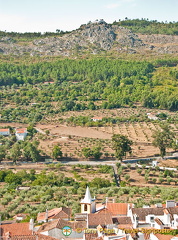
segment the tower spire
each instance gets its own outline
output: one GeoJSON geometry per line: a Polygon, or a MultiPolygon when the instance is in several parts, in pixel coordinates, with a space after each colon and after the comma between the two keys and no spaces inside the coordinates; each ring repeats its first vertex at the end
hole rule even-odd
{"type": "Polygon", "coordinates": [[[88,185],[87,187],[84,199],[83,198],[82,203],[86,203],[91,204],[92,200],[90,192],[88,185]]]}

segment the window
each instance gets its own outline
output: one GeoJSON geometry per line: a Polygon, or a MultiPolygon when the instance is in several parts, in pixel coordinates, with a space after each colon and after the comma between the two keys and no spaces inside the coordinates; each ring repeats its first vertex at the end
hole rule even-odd
{"type": "Polygon", "coordinates": [[[84,211],[87,211],[87,204],[85,204],[84,207],[84,211]]]}

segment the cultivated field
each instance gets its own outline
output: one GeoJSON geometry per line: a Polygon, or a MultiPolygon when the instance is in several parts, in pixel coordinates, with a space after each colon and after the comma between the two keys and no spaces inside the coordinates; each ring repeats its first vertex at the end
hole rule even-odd
{"type": "MultiPolygon", "coordinates": [[[[148,121],[146,113],[151,111],[150,110],[138,106],[137,108],[125,108],[110,110],[96,110],[92,111],[90,110],[61,113],[56,117],[51,119],[47,118],[36,125],[36,129],[39,131],[36,135],[36,139],[40,141],[39,148],[50,156],[54,145],[59,145],[61,146],[64,157],[69,157],[72,159],[84,160],[81,151],[83,147],[101,146],[103,154],[102,159],[114,159],[111,139],[113,134],[123,134],[133,141],[133,150],[131,156],[127,156],[127,158],[139,158],[159,155],[159,149],[152,146],[152,135],[154,131],[160,128],[159,125],[162,121],[148,121]],[[101,127],[97,127],[75,126],[66,122],[67,119],[72,116],[74,117],[81,116],[88,116],[92,118],[94,116],[112,118],[124,118],[126,119],[133,118],[140,121],[129,121],[121,122],[117,124],[107,123],[101,127]],[[143,122],[139,120],[143,118],[143,122]]],[[[170,112],[163,110],[153,110],[152,114],[163,112],[167,114],[171,117],[177,118],[177,112],[170,112]]],[[[24,126],[28,125],[13,123],[0,123],[0,127],[9,125],[13,127],[24,126]]],[[[175,120],[175,124],[170,124],[178,137],[178,125],[175,120]]],[[[168,149],[168,151],[172,151],[172,149],[168,149]]]]}

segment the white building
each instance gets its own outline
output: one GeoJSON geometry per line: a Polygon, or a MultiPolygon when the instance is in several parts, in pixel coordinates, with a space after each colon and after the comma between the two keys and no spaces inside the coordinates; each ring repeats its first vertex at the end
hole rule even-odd
{"type": "Polygon", "coordinates": [[[8,129],[0,129],[0,135],[6,136],[10,136],[11,134],[10,135],[10,130],[8,129]]]}
{"type": "Polygon", "coordinates": [[[27,135],[27,128],[18,128],[20,129],[16,129],[15,135],[16,135],[17,140],[21,140],[24,141],[24,140],[27,135]]]}

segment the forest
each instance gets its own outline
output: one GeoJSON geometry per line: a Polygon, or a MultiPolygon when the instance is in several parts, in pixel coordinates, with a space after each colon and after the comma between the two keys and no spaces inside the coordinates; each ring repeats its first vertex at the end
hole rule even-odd
{"type": "Polygon", "coordinates": [[[178,72],[177,65],[178,59],[165,60],[143,61],[124,60],[101,58],[94,58],[92,59],[75,60],[69,59],[64,59],[50,62],[44,61],[37,63],[6,63],[4,62],[0,64],[0,95],[1,104],[0,108],[1,114],[1,121],[23,121],[27,123],[40,121],[44,115],[52,115],[71,110],[78,111],[88,109],[92,110],[99,109],[110,109],[124,107],[134,107],[136,103],[144,107],[166,109],[172,111],[178,110],[178,101],[177,97],[178,93],[178,72]]]}
{"type": "Polygon", "coordinates": [[[157,20],[141,19],[128,19],[127,17],[123,20],[121,20],[113,22],[113,25],[116,25],[125,27],[130,29],[134,32],[136,33],[147,34],[159,34],[174,35],[178,35],[178,22],[158,22],[157,20]]]}

